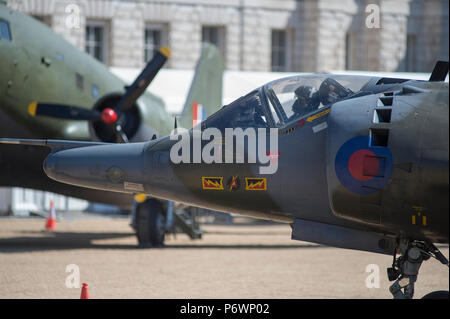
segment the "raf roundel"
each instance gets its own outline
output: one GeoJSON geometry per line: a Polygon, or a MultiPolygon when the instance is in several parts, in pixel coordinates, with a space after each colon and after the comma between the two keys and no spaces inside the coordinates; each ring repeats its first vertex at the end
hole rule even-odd
{"type": "Polygon", "coordinates": [[[335,172],[341,184],[350,191],[361,195],[374,193],[384,188],[387,184],[392,175],[393,162],[392,155],[388,147],[376,146],[370,146],[370,136],[359,136],[349,140],[342,145],[338,151],[335,158],[335,172]]]}

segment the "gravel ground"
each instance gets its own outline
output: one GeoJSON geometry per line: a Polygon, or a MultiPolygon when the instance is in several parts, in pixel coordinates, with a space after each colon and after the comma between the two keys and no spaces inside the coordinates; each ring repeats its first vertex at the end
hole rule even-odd
{"type": "MultiPolygon", "coordinates": [[[[91,298],[295,298],[391,298],[388,288],[390,284],[386,275],[386,268],[393,262],[390,256],[333,248],[290,240],[290,226],[281,224],[271,225],[252,225],[244,224],[227,226],[204,225],[205,233],[202,240],[192,241],[182,234],[166,239],[166,248],[150,249],[136,249],[137,242],[128,224],[128,220],[123,218],[99,218],[64,220],[57,222],[57,231],[53,233],[43,232],[45,219],[27,219],[0,218],[0,298],[60,298],[79,299],[81,288],[66,288],[66,281],[71,272],[66,272],[67,265],[74,264],[79,267],[80,281],[88,283],[91,298]],[[379,266],[379,288],[366,288],[366,279],[369,275],[365,268],[371,263],[379,266]]],[[[449,290],[449,269],[433,258],[422,265],[416,287],[416,297],[420,297],[433,290],[449,290]]],[[[448,245],[439,247],[447,258],[449,254],[448,245]]]]}

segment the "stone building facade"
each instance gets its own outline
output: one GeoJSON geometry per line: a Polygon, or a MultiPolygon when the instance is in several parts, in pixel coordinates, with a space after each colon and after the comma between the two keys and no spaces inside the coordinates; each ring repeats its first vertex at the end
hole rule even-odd
{"type": "Polygon", "coordinates": [[[437,59],[449,60],[449,43],[448,0],[192,0],[8,0],[9,6],[40,19],[80,49],[95,51],[96,39],[101,38],[101,60],[109,66],[142,68],[145,64],[146,50],[156,45],[169,45],[172,55],[167,67],[181,69],[193,68],[199,55],[202,41],[214,42],[220,46],[227,70],[263,71],[319,72],[329,70],[349,70],[430,72],[437,59]]]}

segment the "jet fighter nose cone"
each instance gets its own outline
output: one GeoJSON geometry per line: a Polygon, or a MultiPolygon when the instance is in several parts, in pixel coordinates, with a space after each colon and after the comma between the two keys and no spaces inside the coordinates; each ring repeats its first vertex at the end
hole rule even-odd
{"type": "Polygon", "coordinates": [[[44,170],[48,177],[60,182],[90,188],[116,191],[127,192],[143,192],[143,155],[145,143],[131,143],[129,144],[110,144],[73,148],[58,150],[48,155],[44,163],[44,170]]]}

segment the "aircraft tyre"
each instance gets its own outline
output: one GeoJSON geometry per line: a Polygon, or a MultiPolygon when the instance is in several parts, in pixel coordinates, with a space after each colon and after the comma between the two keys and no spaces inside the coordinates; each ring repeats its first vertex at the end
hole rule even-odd
{"type": "Polygon", "coordinates": [[[149,199],[142,203],[138,204],[136,211],[136,233],[140,248],[141,247],[159,247],[163,246],[165,234],[165,220],[164,215],[163,208],[160,202],[154,199],[149,199]]]}
{"type": "Polygon", "coordinates": [[[421,298],[423,299],[449,299],[449,291],[436,291],[429,293],[421,298]]]}

